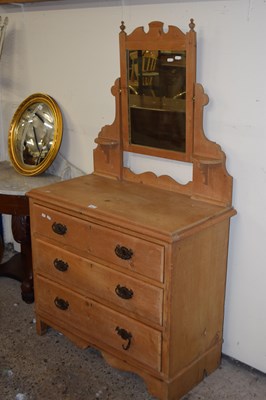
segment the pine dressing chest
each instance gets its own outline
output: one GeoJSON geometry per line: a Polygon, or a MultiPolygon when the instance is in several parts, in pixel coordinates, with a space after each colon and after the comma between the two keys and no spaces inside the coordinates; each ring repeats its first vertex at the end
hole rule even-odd
{"type": "Polygon", "coordinates": [[[124,23],[121,25],[120,40],[121,76],[112,88],[116,103],[116,116],[113,124],[103,127],[96,140],[97,147],[94,151],[94,172],[88,175],[29,191],[37,333],[43,334],[49,326],[62,332],[81,348],[93,346],[99,349],[108,362],[115,367],[136,372],[144,379],[150,392],[161,400],[177,400],[219,366],[222,342],[225,286],[230,217],[236,213],[231,204],[232,180],[225,169],[225,156],[220,147],[206,138],[202,130],[203,107],[209,101],[201,85],[195,83],[196,39],[193,19],[187,34],[172,25],[165,34],[162,22],[151,22],[147,33],[139,27],[130,35],[126,35],[124,23]],[[193,180],[184,186],[167,176],[157,176],[151,172],[136,174],[124,166],[124,151],[189,162],[193,165],[193,180]],[[149,58],[153,58],[153,66],[149,68],[149,58]]]}

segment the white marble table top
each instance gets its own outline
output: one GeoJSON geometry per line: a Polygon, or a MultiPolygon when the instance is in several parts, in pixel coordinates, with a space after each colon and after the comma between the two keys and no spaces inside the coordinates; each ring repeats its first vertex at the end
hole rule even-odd
{"type": "Polygon", "coordinates": [[[46,173],[36,176],[23,176],[17,172],[9,161],[2,161],[0,164],[0,194],[15,195],[25,195],[25,193],[34,188],[44,186],[61,180],[61,178],[50,174],[46,173]]]}

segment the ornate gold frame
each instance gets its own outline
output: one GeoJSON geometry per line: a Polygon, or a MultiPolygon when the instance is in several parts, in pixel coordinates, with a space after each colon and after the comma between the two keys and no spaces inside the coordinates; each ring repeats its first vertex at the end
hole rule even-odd
{"type": "Polygon", "coordinates": [[[62,117],[61,111],[57,103],[53,98],[46,94],[39,93],[35,93],[26,98],[19,106],[14,115],[11,121],[9,132],[8,141],[8,148],[10,159],[16,171],[23,175],[30,176],[38,175],[42,173],[51,165],[55,158],[61,145],[63,128],[62,117]],[[51,146],[45,158],[37,165],[28,165],[22,162],[18,159],[15,148],[15,143],[16,131],[19,125],[19,123],[24,112],[31,106],[36,103],[43,103],[49,108],[53,115],[54,119],[54,130],[53,141],[51,146]]]}

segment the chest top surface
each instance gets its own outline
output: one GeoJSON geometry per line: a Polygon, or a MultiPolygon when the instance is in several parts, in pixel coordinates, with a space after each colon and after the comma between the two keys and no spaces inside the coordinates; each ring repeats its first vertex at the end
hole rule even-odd
{"type": "Polygon", "coordinates": [[[122,181],[117,181],[91,174],[77,178],[36,189],[30,192],[29,196],[35,199],[35,201],[58,207],[63,211],[67,211],[82,216],[90,217],[97,220],[108,221],[119,225],[125,223],[129,224],[133,227],[144,227],[155,232],[159,232],[168,236],[180,233],[189,228],[222,216],[228,217],[228,213],[232,213],[232,207],[228,208],[210,204],[193,199],[188,196],[137,183],[122,181]]]}

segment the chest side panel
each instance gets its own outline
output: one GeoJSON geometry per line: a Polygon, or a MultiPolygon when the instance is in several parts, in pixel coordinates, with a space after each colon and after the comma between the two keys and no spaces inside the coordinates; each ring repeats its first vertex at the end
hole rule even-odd
{"type": "MultiPolygon", "coordinates": [[[[181,371],[216,347],[221,347],[222,339],[227,258],[228,236],[229,220],[224,220],[175,243],[173,247],[173,268],[168,278],[170,282],[169,311],[172,316],[171,323],[169,341],[170,350],[169,365],[169,370],[173,376],[181,371]]],[[[208,372],[208,365],[204,365],[201,373],[199,370],[200,377],[204,372],[204,367],[208,372]]]]}

